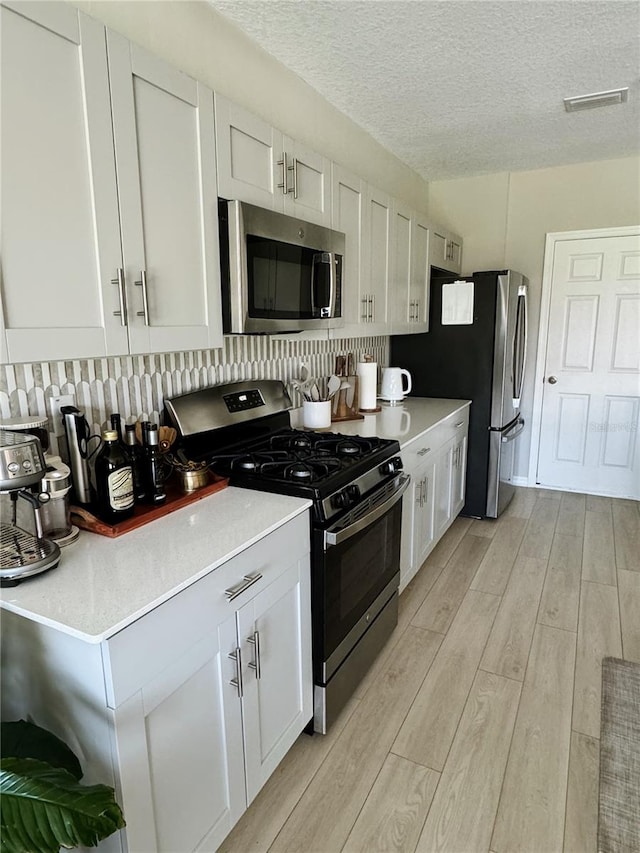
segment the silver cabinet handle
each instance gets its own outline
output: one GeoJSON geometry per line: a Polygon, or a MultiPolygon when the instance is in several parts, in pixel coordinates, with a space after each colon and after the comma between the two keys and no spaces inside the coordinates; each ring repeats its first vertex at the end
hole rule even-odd
{"type": "Polygon", "coordinates": [[[295,157],[293,157],[292,165],[288,166],[288,170],[293,172],[293,195],[295,201],[298,197],[298,159],[295,157]]]}
{"type": "Polygon", "coordinates": [[[254,662],[249,662],[248,666],[255,671],[257,680],[261,678],[260,644],[259,632],[255,631],[252,636],[247,638],[248,643],[254,646],[254,662]]]}
{"type": "Polygon", "coordinates": [[[427,447],[428,448],[422,448],[419,452],[418,450],[417,455],[422,457],[423,456],[430,452],[431,448],[427,447]]]}
{"type": "Polygon", "coordinates": [[[362,309],[361,312],[361,321],[366,322],[368,318],[367,313],[367,304],[368,304],[366,295],[361,300],[362,309]]]}
{"type": "Polygon", "coordinates": [[[241,651],[239,647],[232,652],[228,654],[228,658],[235,662],[236,676],[235,678],[230,680],[229,684],[233,686],[237,689],[238,697],[242,699],[243,693],[242,662],[241,651]]]}
{"type": "Polygon", "coordinates": [[[117,268],[117,277],[111,280],[111,283],[118,286],[120,310],[113,312],[113,315],[121,317],[121,325],[126,327],[127,323],[126,292],[125,287],[124,268],[117,268]]]}
{"type": "Polygon", "coordinates": [[[554,376],[549,376],[547,381],[548,381],[549,384],[553,384],[552,385],[557,383],[557,378],[554,376]]]}
{"type": "Polygon", "coordinates": [[[143,310],[136,312],[138,316],[144,317],[144,322],[146,326],[150,326],[148,303],[146,270],[141,270],[140,279],[135,281],[134,284],[142,289],[142,298],[143,310]]]}
{"type": "Polygon", "coordinates": [[[375,313],[375,295],[371,295],[369,298],[369,321],[372,322],[374,321],[375,313]]]}
{"type": "Polygon", "coordinates": [[[282,182],[277,185],[282,190],[285,195],[289,192],[287,183],[288,175],[287,153],[283,151],[282,158],[281,160],[277,161],[277,165],[282,166],[282,182]]]}
{"type": "Polygon", "coordinates": [[[253,574],[248,574],[244,576],[242,581],[235,585],[225,590],[225,595],[228,601],[232,601],[257,582],[262,578],[262,573],[255,573],[253,574]]]}
{"type": "Polygon", "coordinates": [[[464,425],[464,421],[460,421],[454,425],[454,428],[457,429],[464,425]]]}

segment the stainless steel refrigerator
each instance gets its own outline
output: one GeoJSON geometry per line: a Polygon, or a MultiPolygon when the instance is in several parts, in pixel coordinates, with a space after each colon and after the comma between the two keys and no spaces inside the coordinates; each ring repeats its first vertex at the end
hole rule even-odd
{"type": "Polygon", "coordinates": [[[390,364],[410,370],[413,381],[412,396],[471,399],[466,488],[466,502],[461,514],[478,518],[498,516],[506,508],[514,493],[513,478],[514,451],[526,425],[519,409],[524,377],[527,336],[527,278],[512,270],[475,272],[471,277],[458,277],[432,270],[430,300],[430,324],[428,334],[391,336],[390,364]]]}

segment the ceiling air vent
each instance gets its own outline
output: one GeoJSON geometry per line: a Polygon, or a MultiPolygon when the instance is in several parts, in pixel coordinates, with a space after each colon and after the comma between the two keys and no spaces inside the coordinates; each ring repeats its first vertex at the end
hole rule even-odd
{"type": "Polygon", "coordinates": [[[590,94],[582,96],[566,98],[564,99],[565,111],[571,112],[602,107],[610,105],[622,103],[627,101],[628,87],[590,94]]]}

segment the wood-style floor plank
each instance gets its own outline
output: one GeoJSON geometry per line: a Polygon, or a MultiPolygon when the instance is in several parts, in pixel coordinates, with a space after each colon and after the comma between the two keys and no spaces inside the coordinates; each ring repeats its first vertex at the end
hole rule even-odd
{"type": "Polygon", "coordinates": [[[469,693],[485,643],[491,629],[499,604],[499,597],[469,589],[431,667],[391,748],[394,753],[440,771],[444,765],[469,693]]]}
{"type": "Polygon", "coordinates": [[[616,586],[616,560],[614,544],[612,515],[610,513],[598,512],[588,510],[585,515],[585,525],[583,555],[582,576],[583,580],[616,586]]]}
{"type": "Polygon", "coordinates": [[[490,546],[490,540],[467,533],[463,538],[412,620],[413,625],[442,633],[446,633],[468,589],[472,579],[487,550],[490,546]]]}
{"type": "Polygon", "coordinates": [[[491,846],[498,853],[549,853],[562,849],[571,728],[572,685],[575,657],[575,634],[542,625],[537,625],[517,716],[491,846]]]}
{"type": "Polygon", "coordinates": [[[503,518],[478,569],[471,583],[471,588],[480,591],[496,595],[502,595],[506,586],[527,525],[527,520],[522,518],[515,517],[511,518],[503,518]]]}
{"type": "Polygon", "coordinates": [[[472,519],[467,518],[457,517],[442,538],[437,544],[427,559],[426,563],[430,565],[435,565],[443,568],[451,557],[472,523],[472,519]]]}
{"type": "Polygon", "coordinates": [[[613,521],[616,564],[618,569],[623,569],[640,573],[640,515],[637,510],[640,502],[623,500],[613,501],[613,521]]]}
{"type": "Polygon", "coordinates": [[[583,537],[584,529],[586,506],[586,495],[578,493],[562,493],[557,522],[556,527],[556,533],[567,535],[583,537]]]}
{"type": "Polygon", "coordinates": [[[458,853],[462,851],[486,851],[489,846],[514,724],[520,695],[520,685],[512,680],[479,671],[470,694],[417,849],[418,853],[458,853]]]}
{"type": "Polygon", "coordinates": [[[575,632],[577,631],[582,563],[583,543],[582,537],[567,535],[556,532],[553,542],[538,616],[538,621],[549,626],[575,632]]]}
{"type": "Polygon", "coordinates": [[[500,519],[510,518],[514,517],[519,518],[529,519],[537,500],[537,490],[534,488],[517,488],[511,501],[503,513],[500,519]]]}
{"type": "Polygon", "coordinates": [[[547,561],[519,555],[516,560],[481,661],[480,668],[507,677],[522,681],[524,677],[545,577],[547,561]]]}
{"type": "Polygon", "coordinates": [[[245,853],[250,850],[256,853],[265,853],[288,818],[300,797],[330,751],[338,740],[342,731],[358,704],[357,699],[352,699],[343,710],[326,736],[302,734],[280,764],[216,853],[245,853]]]}
{"type": "Polygon", "coordinates": [[[571,739],[567,801],[564,840],[564,853],[597,853],[598,798],[599,788],[599,740],[589,737],[578,732],[572,732],[571,739]]]}
{"type": "Polygon", "coordinates": [[[472,535],[483,536],[487,538],[493,538],[494,535],[499,526],[499,521],[495,519],[474,519],[469,527],[469,531],[472,535]]]}
{"type": "Polygon", "coordinates": [[[542,559],[548,559],[550,553],[561,500],[556,496],[560,493],[555,493],[556,497],[545,496],[538,499],[531,515],[520,549],[520,555],[542,559]]]}
{"type": "Polygon", "coordinates": [[[640,573],[621,570],[618,573],[618,583],[622,638],[622,650],[624,659],[640,663],[640,573]]]}
{"type": "Polygon", "coordinates": [[[395,755],[389,754],[341,853],[412,853],[415,849],[440,777],[435,771],[395,755]]]}
{"type": "Polygon", "coordinates": [[[621,642],[621,631],[618,602],[618,592],[616,587],[597,583],[582,582],[576,664],[573,721],[573,729],[597,739],[600,735],[601,673],[602,659],[606,656],[620,657],[622,653],[621,642]]]}
{"type": "Polygon", "coordinates": [[[272,852],[283,851],[306,853],[341,850],[384,763],[394,738],[429,668],[442,640],[441,635],[410,626],[405,633],[400,654],[394,655],[381,677],[375,691],[369,691],[366,702],[360,702],[341,734],[338,742],[321,765],[270,848],[272,852]]]}
{"type": "Polygon", "coordinates": [[[590,495],[586,495],[586,510],[596,512],[611,513],[612,509],[612,499],[604,496],[590,495]]]}

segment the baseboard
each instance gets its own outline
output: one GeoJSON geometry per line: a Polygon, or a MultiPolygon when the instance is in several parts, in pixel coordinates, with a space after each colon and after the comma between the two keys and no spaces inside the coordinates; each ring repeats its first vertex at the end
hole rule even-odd
{"type": "Polygon", "coordinates": [[[511,481],[514,486],[521,487],[530,487],[529,481],[527,477],[512,477],[511,481]]]}

